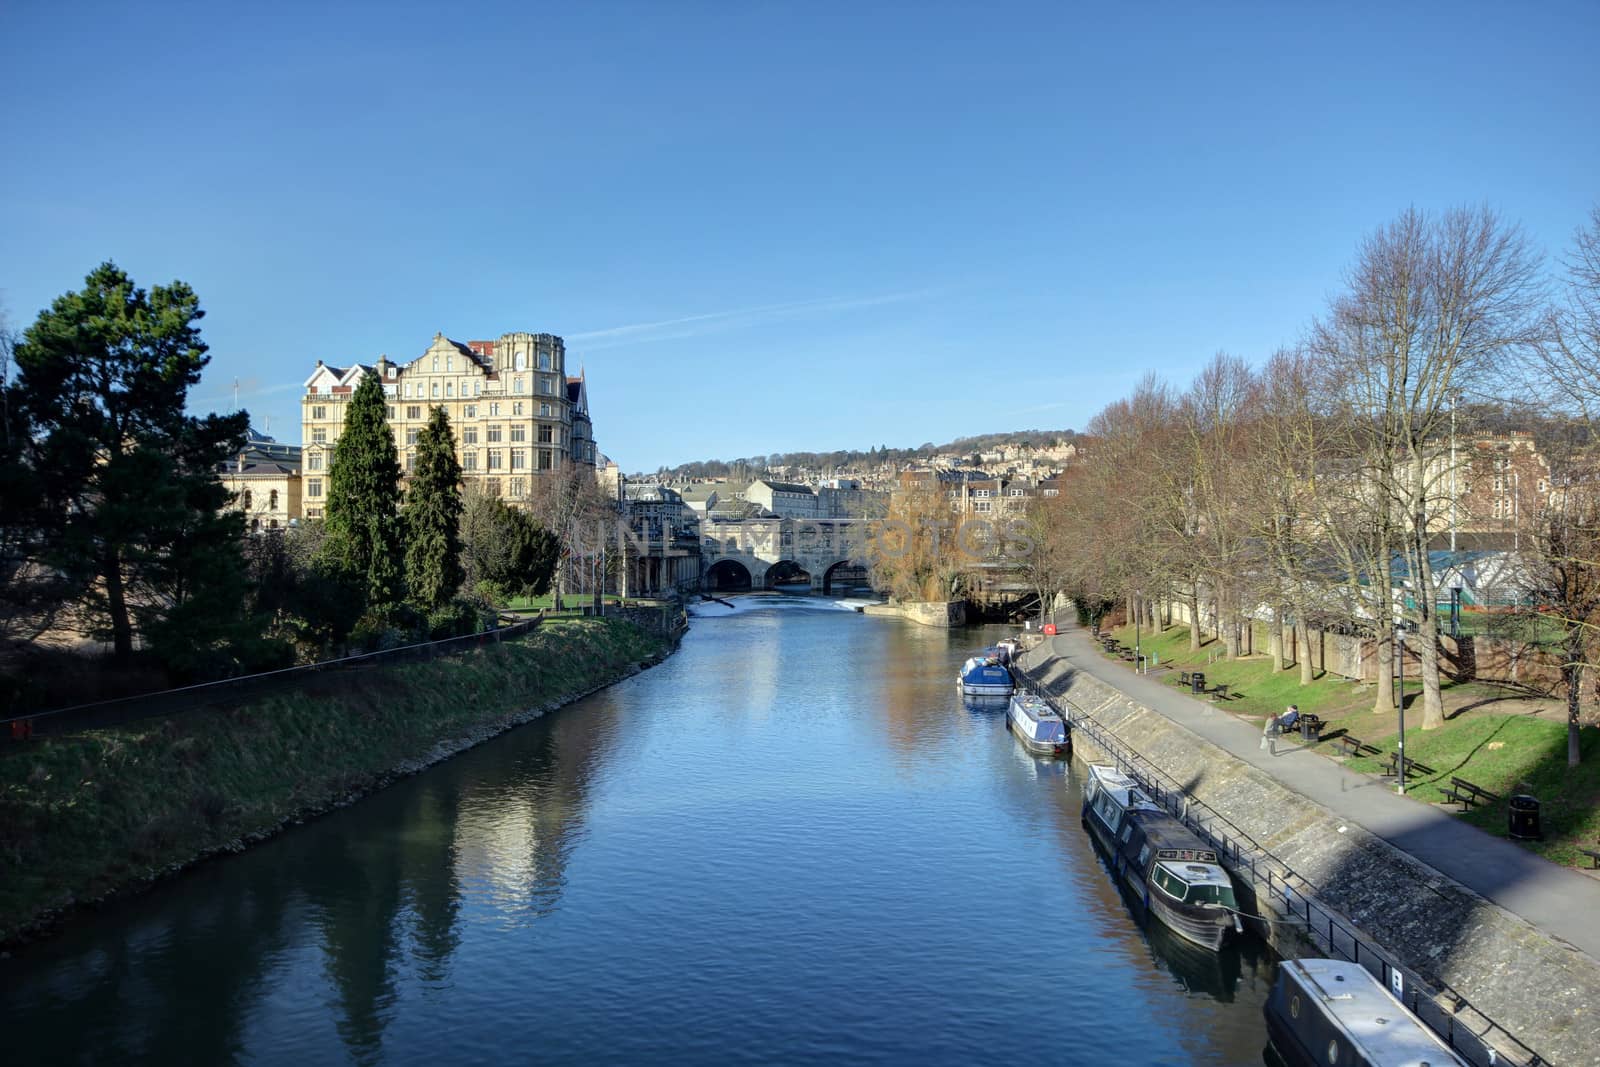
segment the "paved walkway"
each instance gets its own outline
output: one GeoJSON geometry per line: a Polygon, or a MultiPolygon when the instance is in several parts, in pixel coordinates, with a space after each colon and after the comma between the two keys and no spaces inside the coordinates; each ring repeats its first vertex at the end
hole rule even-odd
{"type": "Polygon", "coordinates": [[[1433,806],[1397,795],[1387,782],[1351,771],[1336,762],[1279,740],[1276,757],[1260,749],[1261,730],[1213,706],[1102,656],[1088,633],[1075,625],[1040,645],[1075,668],[1119,690],[1272,777],[1290,789],[1340,815],[1535,926],[1600,961],[1600,882],[1548,861],[1506,839],[1495,837],[1433,806]]]}

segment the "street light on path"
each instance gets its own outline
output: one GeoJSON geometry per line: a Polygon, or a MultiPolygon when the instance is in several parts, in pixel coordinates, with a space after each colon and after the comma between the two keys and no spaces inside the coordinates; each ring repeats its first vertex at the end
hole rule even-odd
{"type": "Polygon", "coordinates": [[[1405,646],[1404,638],[1408,628],[1407,621],[1397,619],[1394,628],[1397,645],[1397,660],[1399,684],[1398,707],[1398,722],[1397,767],[1398,783],[1397,792],[1404,795],[1406,787],[1405,720],[1404,665],[1405,646]]]}

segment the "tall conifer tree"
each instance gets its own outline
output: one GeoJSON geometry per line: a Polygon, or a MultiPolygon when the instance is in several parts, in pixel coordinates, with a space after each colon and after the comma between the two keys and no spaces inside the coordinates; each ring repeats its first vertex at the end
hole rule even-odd
{"type": "Polygon", "coordinates": [[[386,419],[386,402],[379,376],[368,372],[353,393],[331,463],[325,522],[327,536],[322,549],[324,558],[346,574],[365,583],[367,612],[385,615],[403,600],[402,541],[399,515],[400,469],[396,447],[386,419]]]}
{"type": "Polygon", "coordinates": [[[443,407],[434,407],[428,423],[418,436],[415,463],[402,512],[405,535],[405,576],[412,602],[430,612],[444,606],[458,590],[464,577],[461,561],[460,519],[462,514],[461,473],[448,417],[443,407]]]}
{"type": "Polygon", "coordinates": [[[244,564],[237,540],[243,528],[237,512],[223,512],[229,496],[216,477],[216,467],[244,441],[246,414],[194,418],[185,413],[187,394],[209,362],[197,323],[203,316],[196,293],[182,281],[145,290],[109,261],[89,274],[81,291],[63,294],[29,327],[15,354],[20,374],[11,398],[19,405],[14,417],[28,429],[19,446],[42,479],[43,498],[29,542],[53,571],[76,588],[91,621],[111,639],[117,658],[131,656],[137,631],[170,662],[184,661],[229,638],[226,632],[240,623],[244,564]]]}

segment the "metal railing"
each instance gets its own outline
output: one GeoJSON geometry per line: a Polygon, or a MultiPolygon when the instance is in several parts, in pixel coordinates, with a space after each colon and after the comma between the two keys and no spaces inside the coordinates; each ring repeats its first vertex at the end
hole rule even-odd
{"type": "Polygon", "coordinates": [[[427,660],[526,635],[540,625],[544,618],[536,617],[478,633],[419,643],[313,663],[164,690],[47,710],[15,714],[0,719],[0,739],[17,741],[110,726],[143,719],[187,712],[220,703],[236,703],[242,698],[263,696],[296,686],[312,675],[388,663],[427,660]]]}
{"type": "Polygon", "coordinates": [[[1475,1067],[1547,1067],[1549,1063],[1449,987],[1434,988],[1361,933],[1342,916],[1318,902],[1319,889],[1218,812],[1185,790],[1183,785],[1115,735],[1089,713],[1054,693],[1019,664],[1016,672],[1026,688],[1055,707],[1075,732],[1082,732],[1168,812],[1210,844],[1236,873],[1248,870],[1257,887],[1263,887],[1279,914],[1303,922],[1310,938],[1325,952],[1365,967],[1456,1052],[1475,1067]]]}

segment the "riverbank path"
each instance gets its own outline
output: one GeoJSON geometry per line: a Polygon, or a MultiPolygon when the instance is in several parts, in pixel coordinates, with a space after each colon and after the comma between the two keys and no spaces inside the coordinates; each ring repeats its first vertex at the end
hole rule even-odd
{"type": "Polygon", "coordinates": [[[1089,633],[1064,614],[1056,620],[1062,631],[1042,644],[1069,669],[1080,670],[1166,717],[1316,803],[1354,823],[1536,927],[1600,961],[1600,881],[1554,864],[1506,839],[1493,836],[1433,806],[1397,795],[1387,782],[1353,771],[1281,738],[1275,756],[1260,748],[1261,730],[1210,704],[1105,658],[1097,650],[1089,633]]]}

